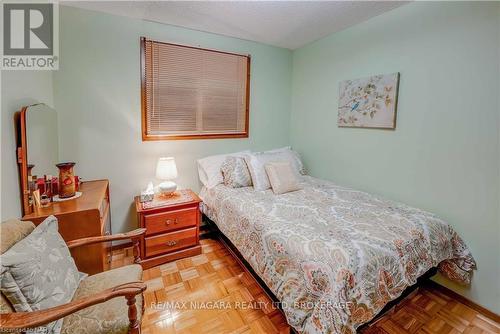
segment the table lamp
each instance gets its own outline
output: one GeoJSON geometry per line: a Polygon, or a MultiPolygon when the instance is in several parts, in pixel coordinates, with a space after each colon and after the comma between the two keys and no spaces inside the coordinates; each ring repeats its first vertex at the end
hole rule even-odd
{"type": "Polygon", "coordinates": [[[165,181],[158,185],[158,189],[162,195],[170,195],[174,193],[177,188],[176,183],[170,180],[176,179],[178,175],[175,161],[173,157],[161,157],[158,161],[156,169],[156,178],[165,181]]]}

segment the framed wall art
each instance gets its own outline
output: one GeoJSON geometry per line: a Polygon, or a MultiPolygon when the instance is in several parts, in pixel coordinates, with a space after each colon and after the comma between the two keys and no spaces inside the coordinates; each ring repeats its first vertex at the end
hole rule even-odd
{"type": "Polygon", "coordinates": [[[346,80],[339,83],[338,125],[340,127],[378,128],[385,129],[395,129],[399,79],[399,72],[398,73],[376,75],[360,79],[346,80]]]}

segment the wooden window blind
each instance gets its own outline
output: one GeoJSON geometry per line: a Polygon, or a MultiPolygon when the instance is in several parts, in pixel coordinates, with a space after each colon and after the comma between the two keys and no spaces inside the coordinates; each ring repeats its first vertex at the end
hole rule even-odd
{"type": "Polygon", "coordinates": [[[143,140],[191,139],[210,138],[248,137],[250,60],[249,56],[160,42],[141,38],[142,96],[142,126],[143,140]]]}

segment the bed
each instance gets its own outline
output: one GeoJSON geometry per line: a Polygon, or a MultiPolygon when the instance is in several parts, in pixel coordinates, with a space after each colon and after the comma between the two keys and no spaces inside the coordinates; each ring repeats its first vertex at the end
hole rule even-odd
{"type": "Polygon", "coordinates": [[[399,297],[406,288],[416,283],[417,278],[436,266],[446,277],[463,284],[470,284],[471,272],[475,267],[475,261],[462,240],[451,227],[433,214],[362,192],[338,186],[330,182],[304,175],[301,179],[301,190],[276,196],[271,190],[255,191],[252,187],[232,188],[220,184],[209,189],[203,187],[200,196],[203,200],[202,210],[239,251],[247,262],[280,302],[289,324],[298,332],[309,333],[354,333],[358,327],[374,318],[387,303],[399,297]]]}

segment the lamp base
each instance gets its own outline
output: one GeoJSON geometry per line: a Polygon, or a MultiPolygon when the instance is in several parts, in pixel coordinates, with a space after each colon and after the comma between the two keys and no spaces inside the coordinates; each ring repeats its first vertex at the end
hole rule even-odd
{"type": "Polygon", "coordinates": [[[158,185],[159,192],[160,190],[161,195],[170,195],[174,193],[177,188],[177,186],[175,182],[170,181],[166,181],[161,183],[158,185]]]}

